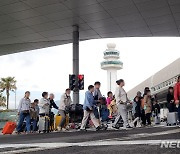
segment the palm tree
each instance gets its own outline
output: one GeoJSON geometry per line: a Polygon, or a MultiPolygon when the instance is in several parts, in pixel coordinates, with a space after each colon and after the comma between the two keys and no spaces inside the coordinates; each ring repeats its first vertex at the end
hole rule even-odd
{"type": "Polygon", "coordinates": [[[5,107],[6,105],[6,97],[3,96],[1,92],[0,94],[0,106],[1,106],[5,107]]]}
{"type": "Polygon", "coordinates": [[[0,88],[2,92],[5,91],[6,91],[6,97],[7,95],[6,99],[7,98],[6,102],[7,110],[9,107],[9,101],[10,91],[15,91],[16,89],[16,82],[15,77],[9,77],[5,78],[1,78],[0,83],[0,88]]]}

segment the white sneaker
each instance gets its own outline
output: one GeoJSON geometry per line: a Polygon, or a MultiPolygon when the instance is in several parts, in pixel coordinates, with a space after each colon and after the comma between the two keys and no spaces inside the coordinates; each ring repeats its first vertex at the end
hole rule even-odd
{"type": "Polygon", "coordinates": [[[62,129],[59,125],[57,128],[58,131],[62,131],[62,129]]]}
{"type": "Polygon", "coordinates": [[[142,127],[141,126],[140,122],[138,122],[136,127],[138,128],[142,127]]]}
{"type": "Polygon", "coordinates": [[[61,131],[67,131],[67,129],[66,128],[62,128],[61,131]]]}

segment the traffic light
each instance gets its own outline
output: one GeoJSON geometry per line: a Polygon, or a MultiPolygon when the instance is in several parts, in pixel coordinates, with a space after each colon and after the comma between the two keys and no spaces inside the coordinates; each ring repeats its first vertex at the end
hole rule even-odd
{"type": "Polygon", "coordinates": [[[80,74],[79,76],[78,74],[78,86],[79,90],[84,90],[84,75],[80,74]]]}
{"type": "Polygon", "coordinates": [[[72,74],[70,74],[69,77],[69,87],[71,90],[75,90],[76,86],[76,75],[72,74]]]}

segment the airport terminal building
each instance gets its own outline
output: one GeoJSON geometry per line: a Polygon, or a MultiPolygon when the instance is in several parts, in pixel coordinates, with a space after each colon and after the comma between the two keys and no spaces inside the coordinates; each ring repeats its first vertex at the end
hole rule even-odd
{"type": "Polygon", "coordinates": [[[166,97],[168,89],[168,87],[173,86],[174,86],[177,80],[178,75],[180,75],[180,58],[179,58],[173,62],[169,65],[164,68],[147,79],[138,85],[134,88],[129,91],[128,94],[129,98],[132,99],[134,98],[137,92],[137,91],[141,91],[143,93],[145,87],[150,87],[151,91],[153,95],[156,95],[157,99],[161,106],[162,107],[163,107],[167,106],[166,97]]]}

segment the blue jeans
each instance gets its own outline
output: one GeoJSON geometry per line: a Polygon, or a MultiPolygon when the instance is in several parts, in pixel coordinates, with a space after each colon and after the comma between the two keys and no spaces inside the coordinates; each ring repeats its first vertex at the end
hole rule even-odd
{"type": "Polygon", "coordinates": [[[180,104],[177,110],[178,110],[178,116],[180,122],[180,104]]]}
{"type": "Polygon", "coordinates": [[[19,122],[17,128],[17,132],[20,132],[23,124],[24,120],[26,120],[26,128],[27,132],[30,132],[30,114],[29,113],[25,113],[21,112],[19,118],[19,122]]]}
{"type": "Polygon", "coordinates": [[[33,131],[37,131],[37,120],[33,119],[31,120],[32,124],[33,128],[32,127],[33,131]]]}

